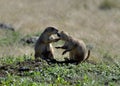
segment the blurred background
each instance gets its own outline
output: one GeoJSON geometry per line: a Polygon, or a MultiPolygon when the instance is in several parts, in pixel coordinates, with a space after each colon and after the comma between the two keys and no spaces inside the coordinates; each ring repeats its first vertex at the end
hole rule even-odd
{"type": "MultiPolygon", "coordinates": [[[[21,42],[21,38],[22,39],[26,37],[39,36],[40,34],[46,27],[51,26],[57,27],[60,31],[63,30],[67,32],[72,36],[77,39],[81,39],[85,42],[88,47],[88,48],[92,48],[91,51],[91,55],[90,59],[97,61],[101,61],[120,62],[120,58],[119,60],[120,54],[120,0],[0,0],[0,57],[9,56],[35,55],[34,54],[34,44],[31,45],[21,42]]],[[[61,59],[61,58],[65,56],[61,56],[61,51],[55,49],[55,58],[61,59]]],[[[55,46],[58,45],[62,45],[62,42],[52,44],[55,46]]]]}

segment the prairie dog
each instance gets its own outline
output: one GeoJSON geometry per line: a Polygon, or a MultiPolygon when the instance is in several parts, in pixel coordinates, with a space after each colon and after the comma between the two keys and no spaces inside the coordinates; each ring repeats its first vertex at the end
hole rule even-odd
{"type": "Polygon", "coordinates": [[[35,45],[35,49],[34,47],[35,53],[35,59],[39,58],[39,57],[45,60],[54,60],[54,54],[53,56],[54,52],[53,47],[51,43],[54,42],[58,42],[56,41],[60,40],[60,38],[56,38],[56,40],[53,36],[53,34],[57,34],[58,32],[58,30],[56,28],[52,27],[47,27],[40,36],[35,45]]]}
{"type": "Polygon", "coordinates": [[[59,48],[64,49],[66,50],[61,54],[63,55],[68,52],[69,52],[69,59],[66,60],[72,60],[78,63],[79,63],[88,59],[90,55],[90,50],[87,51],[86,45],[85,44],[82,40],[78,40],[73,38],[67,33],[63,31],[61,31],[61,32],[57,34],[60,38],[61,40],[65,41],[65,44],[64,45],[60,47],[56,47],[57,49],[61,49],[59,48]]]}

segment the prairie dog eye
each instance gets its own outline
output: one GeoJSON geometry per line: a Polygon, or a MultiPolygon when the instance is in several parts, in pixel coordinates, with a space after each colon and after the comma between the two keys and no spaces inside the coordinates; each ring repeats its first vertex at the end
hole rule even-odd
{"type": "Polygon", "coordinates": [[[54,30],[56,29],[52,27],[51,26],[51,30],[55,31],[54,30]]]}

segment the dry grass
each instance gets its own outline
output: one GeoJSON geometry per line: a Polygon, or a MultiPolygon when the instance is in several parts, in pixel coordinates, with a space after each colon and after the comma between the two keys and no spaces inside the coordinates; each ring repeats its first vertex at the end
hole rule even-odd
{"type": "MultiPolygon", "coordinates": [[[[43,31],[44,28],[48,26],[53,26],[58,27],[59,30],[63,30],[68,32],[69,33],[74,37],[79,38],[77,39],[82,39],[87,43],[85,44],[89,44],[93,46],[92,55],[91,55],[94,59],[98,59],[102,57],[104,53],[108,52],[113,56],[120,56],[119,51],[120,53],[120,38],[119,40],[120,34],[120,10],[119,6],[120,4],[119,0],[113,1],[115,0],[107,0],[113,3],[115,3],[115,5],[111,7],[112,9],[105,10],[99,8],[104,1],[104,0],[54,0],[6,0],[0,0],[0,22],[3,22],[8,23],[13,25],[17,31],[18,31],[23,35],[32,34],[43,31]]],[[[19,55],[33,52],[33,48],[24,47],[16,46],[11,46],[7,47],[0,47],[0,54],[3,55],[3,53],[7,54],[11,53],[19,55]],[[12,51],[8,53],[9,49],[13,49],[12,51]]],[[[59,54],[57,52],[56,56],[59,54]]]]}

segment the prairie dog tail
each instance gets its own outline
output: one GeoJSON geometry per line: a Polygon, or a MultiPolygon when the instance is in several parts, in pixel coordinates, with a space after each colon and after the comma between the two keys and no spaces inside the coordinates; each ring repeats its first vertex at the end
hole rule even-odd
{"type": "Polygon", "coordinates": [[[90,56],[90,50],[88,50],[88,52],[87,59],[86,57],[84,61],[88,60],[88,59],[90,56]]]}

